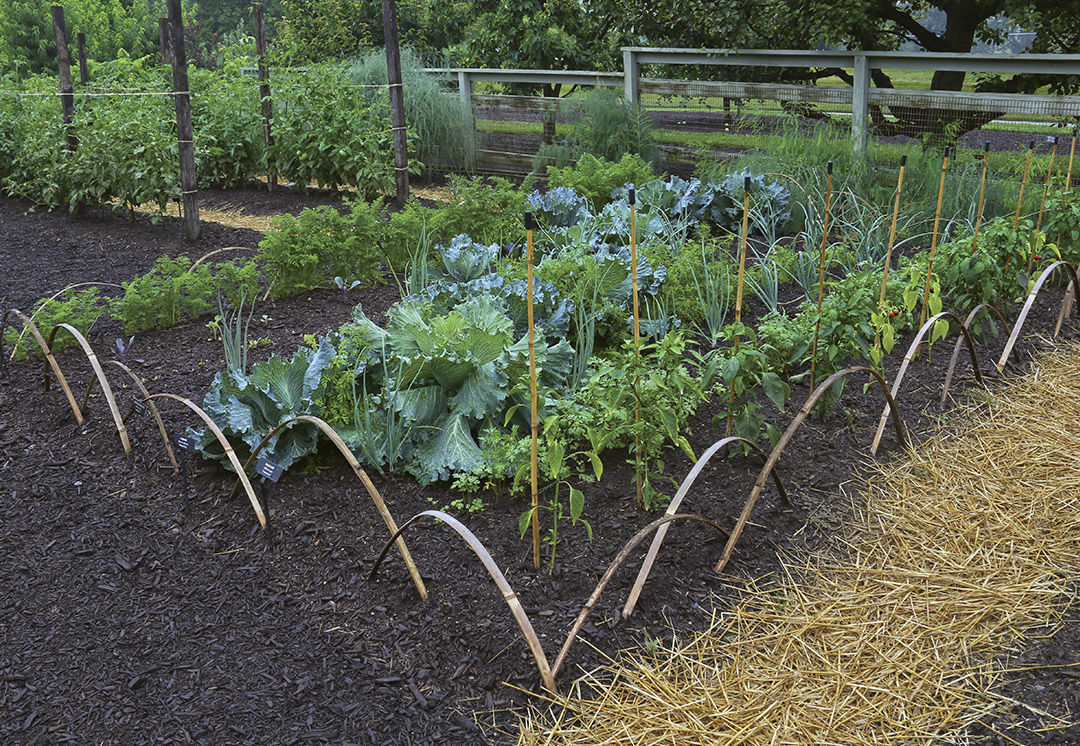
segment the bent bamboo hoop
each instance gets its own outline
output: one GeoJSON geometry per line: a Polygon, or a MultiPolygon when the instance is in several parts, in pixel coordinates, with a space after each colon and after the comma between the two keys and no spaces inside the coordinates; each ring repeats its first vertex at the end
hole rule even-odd
{"type": "Polygon", "coordinates": [[[583,607],[559,653],[552,668],[552,677],[557,674],[569,650],[598,599],[615,573],[631,552],[648,534],[657,529],[666,529],[674,520],[694,520],[707,524],[728,536],[727,531],[714,522],[694,514],[668,514],[650,523],[635,534],[623,547],[609,566],[596,587],[583,607]]]}
{"type": "Polygon", "coordinates": [[[717,573],[721,572],[726,565],[757,500],[764,487],[784,448],[820,398],[836,381],[853,373],[866,372],[877,382],[894,414],[894,424],[898,440],[902,444],[907,444],[908,440],[905,427],[898,408],[886,382],[879,372],[866,366],[853,366],[835,373],[819,385],[810,395],[782,436],[770,454],[756,481],[725,547],[724,551],[714,568],[717,573]]]}
{"type": "Polygon", "coordinates": [[[406,529],[422,517],[427,516],[440,520],[457,532],[478,557],[499,589],[526,640],[535,661],[545,689],[554,694],[556,690],[554,676],[537,635],[520,602],[497,564],[477,537],[455,518],[441,511],[435,510],[426,510],[417,514],[404,523],[386,543],[375,562],[367,579],[373,579],[381,563],[391,547],[406,529]]]}
{"type": "MultiPolygon", "coordinates": [[[[940,402],[945,403],[959,355],[964,338],[962,335],[957,337],[951,357],[949,366],[946,375],[940,402]]],[[[1008,333],[1010,326],[999,310],[989,303],[984,303],[975,307],[966,318],[964,325],[970,333],[972,323],[979,312],[985,309],[992,313],[1002,324],[1008,333]]]]}
{"type": "MultiPolygon", "coordinates": [[[[1041,290],[1043,285],[1052,272],[1059,267],[1064,267],[1071,273],[1070,287],[1080,288],[1080,280],[1077,275],[1076,269],[1066,261],[1058,261],[1048,266],[1039,277],[1035,283],[1017,319],[999,360],[996,364],[998,371],[1002,371],[1014,347],[1020,332],[1037,295],[1041,290]]],[[[1063,303],[1063,313],[1065,304],[1067,299],[1063,303]]]]}
{"type": "Polygon", "coordinates": [[[140,392],[157,424],[173,469],[174,473],[180,470],[162,418],[156,405],[150,398],[150,394],[141,380],[128,366],[117,360],[105,361],[119,368],[129,376],[140,392]]]}
{"type": "MultiPolygon", "coordinates": [[[[971,358],[975,377],[979,384],[984,385],[975,347],[967,326],[954,314],[950,312],[940,312],[927,320],[922,326],[912,341],[897,373],[891,388],[892,398],[896,397],[907,369],[913,359],[916,355],[923,339],[937,321],[947,317],[958,323],[961,337],[966,342],[971,358]]],[[[871,455],[876,455],[877,450],[887,422],[890,410],[888,405],[883,409],[870,449],[871,455]]]]}
{"type": "MultiPolygon", "coordinates": [[[[84,420],[82,412],[78,405],[63,373],[53,355],[51,349],[38,329],[31,319],[18,309],[9,309],[0,320],[0,360],[3,360],[3,330],[7,325],[10,316],[15,315],[22,321],[25,329],[29,329],[43,353],[47,364],[52,370],[58,381],[60,386],[66,397],[78,425],[82,425],[84,420]]],[[[49,384],[46,376],[44,388],[48,390],[49,384]]]]}
{"type": "Polygon", "coordinates": [[[167,398],[183,404],[196,414],[211,430],[223,448],[224,452],[237,473],[262,528],[266,528],[266,517],[250,483],[231,445],[221,430],[203,409],[186,398],[170,393],[159,393],[150,395],[147,399],[167,398]]]}
{"type": "MultiPolygon", "coordinates": [[[[738,436],[730,436],[722,439],[711,445],[701,456],[684,479],[670,503],[665,515],[675,515],[680,505],[701,472],[713,456],[732,443],[738,442],[749,445],[763,457],[767,459],[767,454],[754,442],[738,436]]],[[[669,524],[662,524],[657,531],[621,613],[622,618],[628,618],[633,612],[644,585],[649,575],[669,528],[669,524]]],[[[778,471],[774,469],[771,474],[782,499],[791,504],[778,471]]],[[[558,668],[558,660],[555,667],[558,668]]]]}
{"type": "MultiPolygon", "coordinates": [[[[251,468],[259,454],[274,435],[291,424],[300,421],[312,424],[321,430],[337,448],[371,497],[391,534],[395,534],[399,530],[381,495],[344,441],[335,430],[320,418],[307,415],[301,415],[285,421],[270,431],[254,449],[243,467],[245,473],[251,468]]],[[[396,544],[422,600],[426,601],[428,596],[425,585],[407,547],[403,538],[399,537],[396,544]]],[[[234,495],[240,480],[234,485],[230,498],[234,495]]]]}
{"type": "Polygon", "coordinates": [[[224,252],[231,251],[244,251],[254,253],[258,253],[258,250],[248,247],[233,246],[216,249],[205,254],[197,260],[189,267],[187,271],[190,272],[202,263],[211,257],[224,252]]]}
{"type": "MultiPolygon", "coordinates": [[[[50,350],[58,331],[63,330],[69,332],[85,353],[97,380],[103,392],[114,421],[125,454],[131,454],[131,446],[123,419],[120,414],[109,382],[94,351],[85,338],[77,329],[67,323],[60,323],[50,331],[47,341],[50,350]]],[[[80,409],[85,414],[86,406],[93,382],[87,387],[87,393],[80,409]]],[[[47,363],[43,370],[44,388],[48,388],[48,377],[49,367],[47,363]]]]}

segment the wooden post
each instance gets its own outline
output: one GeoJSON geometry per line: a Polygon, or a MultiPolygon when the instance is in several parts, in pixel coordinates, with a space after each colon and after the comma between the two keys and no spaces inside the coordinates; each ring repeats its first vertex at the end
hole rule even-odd
{"type": "Polygon", "coordinates": [[[173,89],[177,121],[182,203],[186,237],[190,240],[197,240],[201,233],[197,195],[197,186],[191,117],[188,75],[180,0],[167,0],[167,6],[173,63],[173,89]]]}
{"type": "Polygon", "coordinates": [[[475,118],[473,114],[473,108],[472,99],[474,92],[474,84],[472,78],[468,72],[464,70],[459,70],[457,74],[458,79],[459,95],[463,111],[465,116],[463,126],[467,143],[474,143],[476,140],[475,118]]]}
{"type": "Polygon", "coordinates": [[[831,191],[833,172],[833,162],[829,161],[827,165],[827,187],[823,228],[823,236],[820,253],[819,284],[817,303],[817,315],[812,346],[810,385],[810,390],[812,394],[815,388],[816,368],[816,357],[820,327],[820,317],[823,301],[823,292],[825,280],[825,271],[829,222],[829,216],[831,200],[831,191]]]}
{"type": "Polygon", "coordinates": [[[852,115],[851,130],[854,152],[863,153],[867,148],[868,130],[867,126],[868,116],[868,107],[870,84],[869,64],[865,53],[857,52],[854,56],[852,99],[852,115]]]}
{"type": "Polygon", "coordinates": [[[1014,220],[1013,231],[1017,230],[1020,216],[1023,197],[1027,179],[1029,174],[1032,157],[1035,146],[1035,141],[1031,140],[1029,145],[1025,168],[1018,196],[1016,213],[1014,220]]]}
{"type": "Polygon", "coordinates": [[[81,32],[77,34],[77,49],[80,72],[80,80],[81,84],[86,85],[89,81],[89,77],[86,53],[86,39],[85,34],[81,32]]]}
{"type": "Polygon", "coordinates": [[[396,0],[382,0],[385,51],[386,55],[393,136],[395,180],[396,184],[396,204],[404,205],[409,193],[409,186],[406,125],[401,72],[396,6],[396,0]]]}
{"type": "Polygon", "coordinates": [[[534,293],[533,270],[533,232],[534,224],[532,211],[526,211],[524,217],[526,235],[528,348],[529,352],[530,387],[531,463],[530,467],[531,485],[531,520],[534,568],[540,569],[540,542],[538,512],[538,400],[535,346],[534,313],[533,309],[534,293]]]}
{"type": "Polygon", "coordinates": [[[253,17],[256,45],[256,51],[258,59],[257,66],[264,133],[264,141],[267,152],[267,179],[269,192],[275,191],[277,177],[276,164],[269,154],[273,144],[272,125],[272,104],[265,57],[267,49],[266,45],[264,11],[264,3],[253,3],[253,17]]]}
{"type": "Polygon", "coordinates": [[[632,50],[624,48],[623,53],[624,79],[624,95],[627,102],[635,105],[639,103],[640,99],[640,66],[638,62],[636,54],[632,50]]]}
{"type": "Polygon", "coordinates": [[[1060,139],[1056,136],[1054,136],[1048,172],[1040,205],[1036,227],[1036,231],[1040,230],[1042,221],[1044,216],[1045,205],[1052,179],[1053,173],[1054,162],[1056,154],[1056,150],[1060,139]]]}
{"type": "MultiPolygon", "coordinates": [[[[739,256],[739,265],[737,277],[737,288],[735,314],[736,333],[733,338],[733,351],[737,353],[739,347],[740,337],[738,330],[741,321],[744,281],[747,252],[748,228],[749,198],[751,179],[748,174],[744,179],[744,194],[739,256]]],[[[728,401],[728,415],[726,419],[725,437],[729,437],[733,434],[734,414],[734,405],[737,398],[733,390],[728,401]]]]}
{"type": "Polygon", "coordinates": [[[159,26],[159,42],[161,54],[161,63],[164,65],[172,65],[173,59],[171,37],[168,18],[159,18],[158,24],[159,26]]]}
{"type": "Polygon", "coordinates": [[[67,146],[69,151],[73,152],[76,148],[78,142],[73,129],[73,111],[74,107],[73,86],[70,67],[70,59],[67,41],[67,33],[63,6],[53,5],[51,9],[56,47],[60,86],[63,123],[67,131],[67,146]]]}

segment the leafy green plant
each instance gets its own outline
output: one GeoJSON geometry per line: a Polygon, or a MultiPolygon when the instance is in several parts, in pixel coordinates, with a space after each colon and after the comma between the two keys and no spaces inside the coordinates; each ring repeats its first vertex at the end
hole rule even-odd
{"type": "Polygon", "coordinates": [[[599,211],[611,198],[612,191],[627,184],[643,184],[654,179],[655,175],[651,164],[635,153],[626,153],[617,161],[611,161],[586,153],[579,158],[575,164],[560,168],[550,165],[547,170],[549,188],[568,187],[591,202],[594,211],[599,211]]]}
{"type": "Polygon", "coordinates": [[[571,120],[569,136],[554,146],[542,146],[538,154],[538,163],[546,157],[555,156],[557,166],[563,166],[587,153],[612,162],[626,154],[635,154],[653,164],[659,164],[662,158],[656,145],[652,122],[644,108],[626,101],[620,90],[605,88],[595,88],[587,93],[567,115],[571,120]]]}
{"type": "Polygon", "coordinates": [[[730,347],[713,350],[703,359],[704,367],[718,371],[718,382],[722,384],[728,400],[728,416],[733,434],[755,442],[761,435],[763,430],[773,445],[779,440],[780,432],[772,423],[768,423],[762,410],[762,404],[754,395],[760,389],[782,414],[791,393],[790,386],[768,367],[769,357],[761,348],[753,330],[739,321],[724,328],[722,338],[731,343],[730,347]],[[738,345],[733,344],[737,335],[739,339],[738,345]]]}
{"type": "Polygon", "coordinates": [[[325,285],[337,276],[344,282],[358,281],[364,285],[372,285],[381,279],[380,265],[387,227],[381,216],[381,199],[371,204],[357,199],[346,215],[329,206],[304,209],[299,216],[281,215],[271,220],[271,229],[260,243],[260,257],[264,263],[273,296],[279,297],[325,285]]]}
{"type": "MultiPolygon", "coordinates": [[[[548,511],[551,520],[543,540],[549,547],[549,574],[554,572],[557,548],[559,543],[559,525],[567,514],[574,526],[580,522],[585,527],[590,541],[592,540],[592,529],[590,524],[582,518],[585,502],[583,492],[568,481],[572,472],[566,461],[564,446],[555,438],[549,438],[543,463],[545,475],[550,482],[546,489],[552,491],[545,505],[528,509],[519,516],[519,529],[522,539],[529,529],[534,514],[542,507],[548,511]],[[568,492],[568,512],[566,514],[561,495],[564,485],[568,492]]],[[[545,422],[545,431],[550,426],[545,422]]],[[[595,477],[601,476],[598,470],[595,477]]]]}
{"type": "Polygon", "coordinates": [[[1080,262],[1080,196],[1060,190],[1056,190],[1047,197],[1046,206],[1047,220],[1045,230],[1046,235],[1053,238],[1063,260],[1068,261],[1075,266],[1080,262]]]}
{"type": "MultiPolygon", "coordinates": [[[[89,334],[98,321],[109,314],[111,310],[111,301],[102,297],[98,287],[91,287],[53,299],[46,299],[35,306],[33,318],[35,324],[46,337],[54,327],[62,323],[68,324],[80,331],[84,336],[89,334]]],[[[6,355],[14,354],[16,359],[24,359],[30,354],[40,354],[40,349],[28,332],[17,331],[18,323],[13,326],[8,326],[3,329],[5,343],[6,355]]],[[[68,334],[58,334],[54,340],[52,350],[59,350],[74,344],[74,339],[68,334]]]]}
{"type": "MultiPolygon", "coordinates": [[[[319,402],[323,389],[323,374],[336,352],[327,338],[323,338],[316,349],[300,348],[290,360],[274,355],[266,362],[253,365],[249,375],[237,368],[229,368],[216,375],[203,402],[203,408],[225,434],[243,460],[263,439],[275,427],[299,415],[320,415],[321,409],[319,402]]],[[[268,441],[262,452],[263,456],[288,469],[300,459],[315,452],[318,444],[318,429],[309,423],[299,422],[286,427],[268,441]]],[[[230,469],[229,462],[215,436],[207,429],[198,434],[198,449],[205,458],[216,460],[230,469]]]]}
{"type": "Polygon", "coordinates": [[[1025,291],[1025,273],[1031,249],[1031,241],[1038,240],[1030,220],[1023,220],[1014,232],[1009,220],[999,218],[986,223],[980,231],[976,249],[972,251],[972,237],[968,236],[939,245],[934,267],[943,282],[951,310],[959,314],[965,314],[981,303],[990,303],[1002,310],[1025,291]]]}
{"type": "Polygon", "coordinates": [[[178,324],[185,318],[193,318],[209,313],[213,309],[216,295],[212,272],[209,265],[204,263],[193,269],[191,260],[182,256],[174,258],[163,256],[158,258],[151,270],[123,284],[124,294],[117,305],[117,311],[126,333],[131,333],[158,328],[168,328],[178,324]]]}

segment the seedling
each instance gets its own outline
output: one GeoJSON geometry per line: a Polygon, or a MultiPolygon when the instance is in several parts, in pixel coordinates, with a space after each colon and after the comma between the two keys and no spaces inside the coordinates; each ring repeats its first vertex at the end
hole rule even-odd
{"type": "Polygon", "coordinates": [[[115,340],[115,347],[121,362],[126,365],[126,354],[134,342],[135,337],[132,336],[125,342],[122,337],[115,340]]]}
{"type": "Polygon", "coordinates": [[[360,280],[355,280],[350,284],[346,284],[342,277],[336,275],[333,279],[333,284],[343,292],[343,301],[347,303],[348,301],[348,293],[361,284],[360,280]]]}

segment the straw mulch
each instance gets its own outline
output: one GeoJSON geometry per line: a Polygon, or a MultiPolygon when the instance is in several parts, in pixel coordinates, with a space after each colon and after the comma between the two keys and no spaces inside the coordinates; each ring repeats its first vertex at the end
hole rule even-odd
{"type": "Polygon", "coordinates": [[[715,619],[709,632],[656,654],[637,652],[606,670],[586,675],[558,707],[522,726],[521,744],[848,744],[964,742],[966,729],[983,715],[1011,703],[995,697],[994,684],[1007,674],[1007,652],[1037,627],[1055,624],[1074,590],[1070,580],[1080,568],[1080,373],[1080,345],[1047,354],[1031,373],[996,389],[984,403],[892,465],[873,466],[856,499],[858,519],[837,546],[786,565],[783,579],[769,587],[750,586],[738,604],[715,619]]]}

